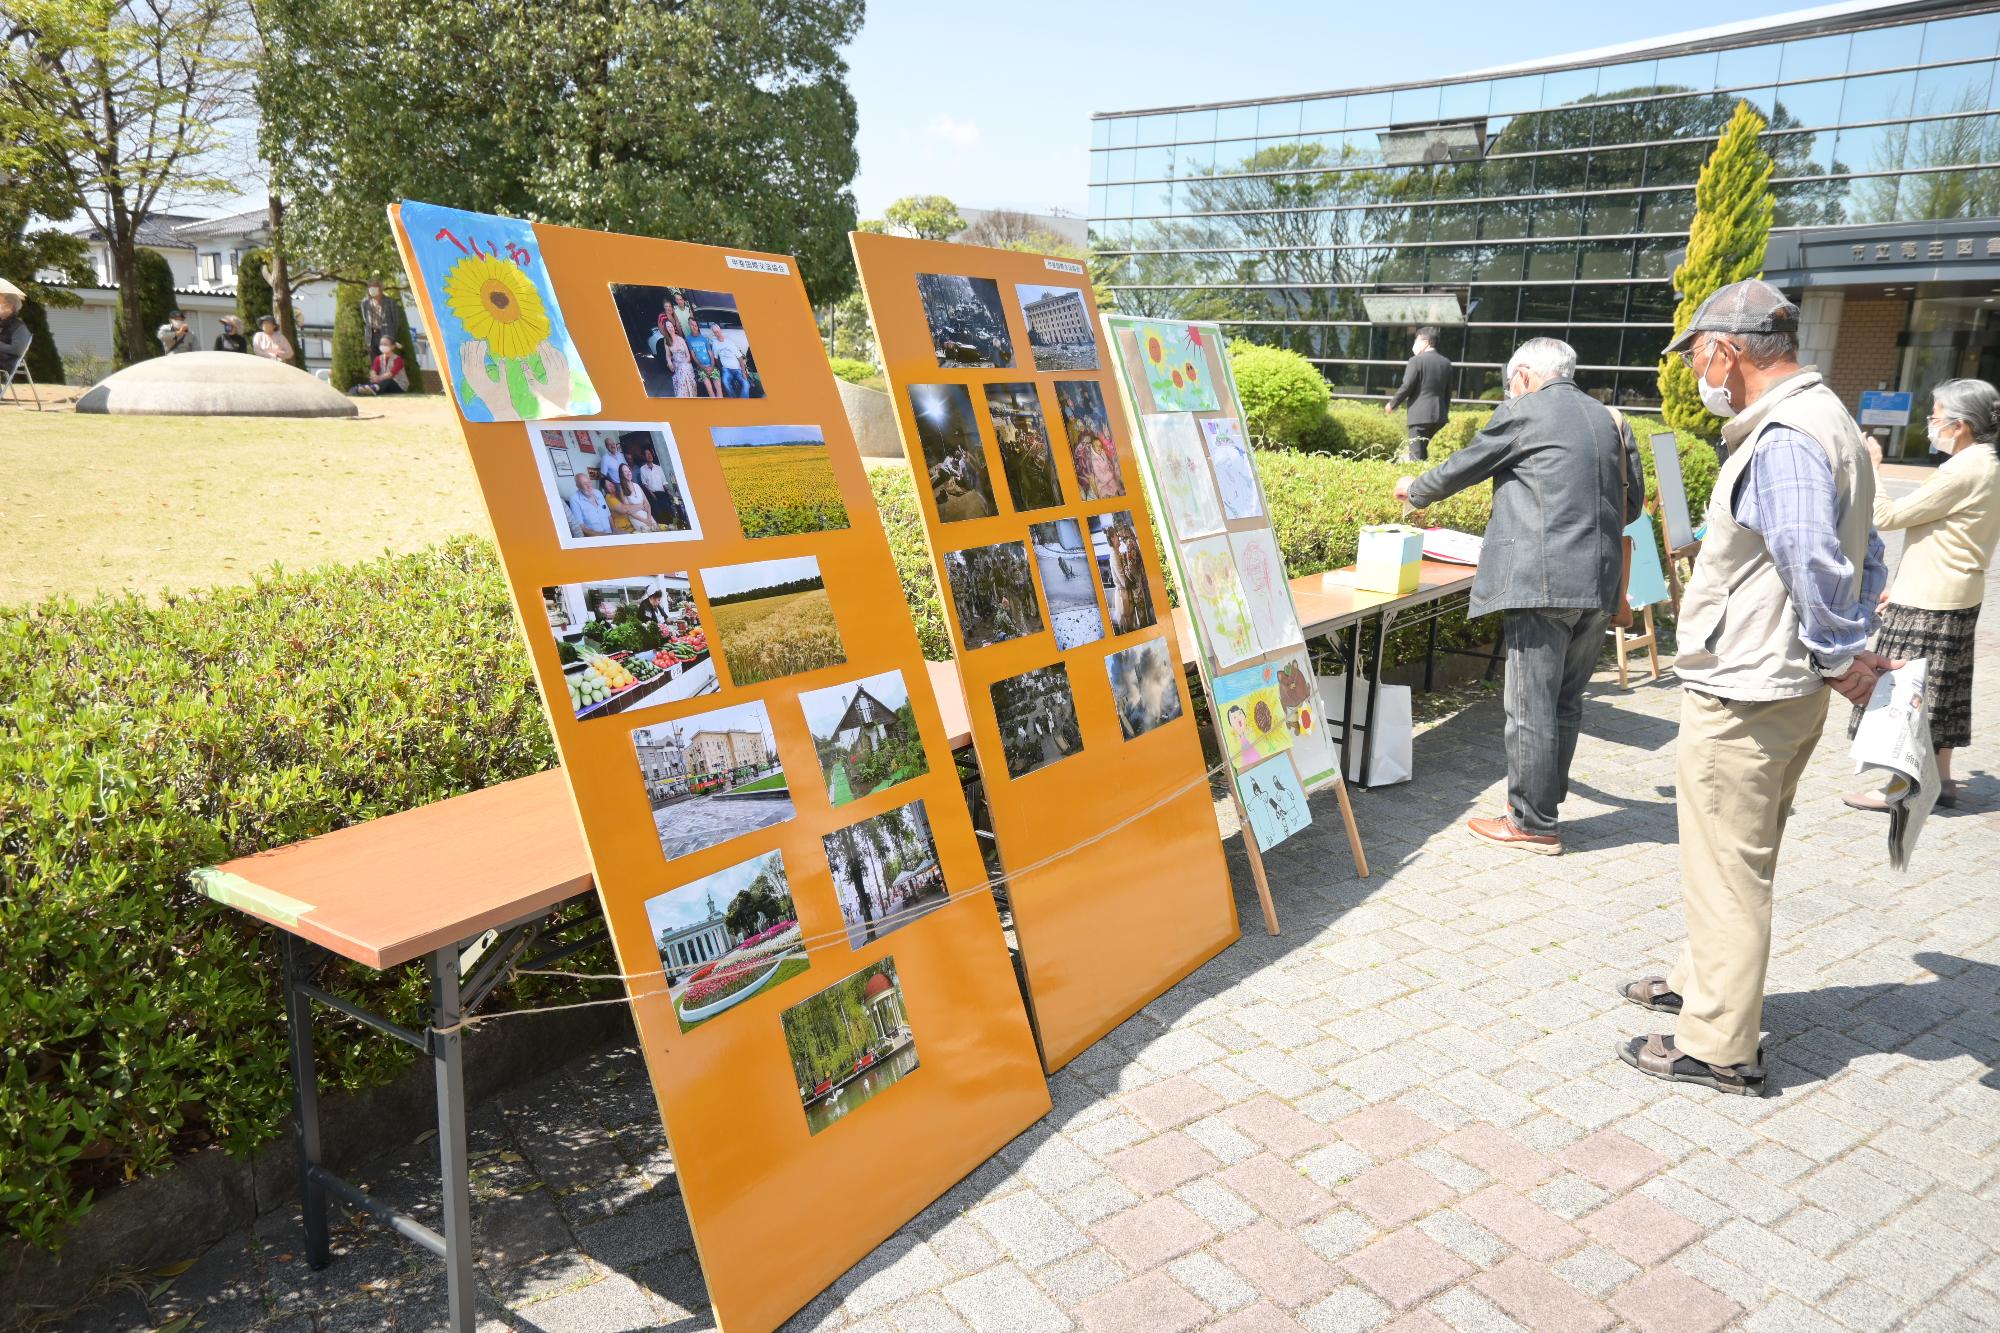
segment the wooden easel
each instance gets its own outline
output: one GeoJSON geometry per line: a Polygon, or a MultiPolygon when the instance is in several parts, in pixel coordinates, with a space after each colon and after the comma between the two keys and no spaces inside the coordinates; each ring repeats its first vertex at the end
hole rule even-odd
{"type": "Polygon", "coordinates": [[[1642,648],[1648,653],[1651,679],[1658,680],[1661,674],[1657,634],[1653,607],[1649,605],[1638,610],[1644,626],[1644,632],[1639,635],[1618,627],[1613,630],[1620,688],[1628,687],[1628,658],[1642,648]]]}

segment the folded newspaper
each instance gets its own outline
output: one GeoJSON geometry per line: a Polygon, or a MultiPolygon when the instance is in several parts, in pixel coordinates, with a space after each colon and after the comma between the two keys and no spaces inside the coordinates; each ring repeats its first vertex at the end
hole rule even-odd
{"type": "Polygon", "coordinates": [[[1919,658],[1879,677],[1849,750],[1858,772],[1874,770],[1884,779],[1880,793],[1890,815],[1888,850],[1892,868],[1906,870],[1923,824],[1934,806],[1941,787],[1928,718],[1926,661],[1919,658]]]}

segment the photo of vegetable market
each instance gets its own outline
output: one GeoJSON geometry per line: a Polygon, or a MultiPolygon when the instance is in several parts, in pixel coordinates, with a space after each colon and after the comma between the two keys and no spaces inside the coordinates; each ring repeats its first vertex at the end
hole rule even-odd
{"type": "Polygon", "coordinates": [[[570,706],[579,720],[608,716],[636,708],[686,699],[717,691],[718,680],[688,574],[669,573],[618,580],[550,586],[543,589],[544,604],[568,685],[570,706]]]}

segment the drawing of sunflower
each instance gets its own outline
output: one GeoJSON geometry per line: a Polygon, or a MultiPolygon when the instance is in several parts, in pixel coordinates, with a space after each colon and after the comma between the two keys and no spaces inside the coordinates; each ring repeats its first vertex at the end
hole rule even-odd
{"type": "Polygon", "coordinates": [[[1156,334],[1148,334],[1146,348],[1146,354],[1149,360],[1157,366],[1163,364],[1165,349],[1162,339],[1156,334]]]}
{"type": "Polygon", "coordinates": [[[498,358],[520,358],[530,355],[549,337],[550,321],[536,286],[518,264],[492,255],[472,255],[457,261],[443,282],[447,306],[465,328],[469,338],[484,342],[492,355],[498,358]]]}

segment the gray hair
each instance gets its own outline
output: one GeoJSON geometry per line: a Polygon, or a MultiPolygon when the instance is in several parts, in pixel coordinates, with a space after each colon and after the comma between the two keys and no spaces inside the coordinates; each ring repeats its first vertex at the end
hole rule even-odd
{"type": "Polygon", "coordinates": [[[1546,380],[1573,380],[1578,360],[1575,350],[1563,340],[1547,337],[1536,337],[1527,340],[1518,347],[1507,363],[1503,375],[1503,384],[1510,382],[1517,372],[1524,369],[1546,380]]]}
{"type": "Polygon", "coordinates": [[[1769,332],[1726,335],[1736,339],[1744,354],[1754,367],[1762,369],[1784,362],[1796,360],[1800,347],[1797,332],[1789,330],[1778,330],[1769,332]]]}
{"type": "Polygon", "coordinates": [[[2000,392],[1992,384],[1978,379],[1964,378],[1945,381],[1933,389],[1933,402],[1937,411],[1947,419],[1968,424],[1975,441],[1991,445],[2000,439],[2000,392]]]}

